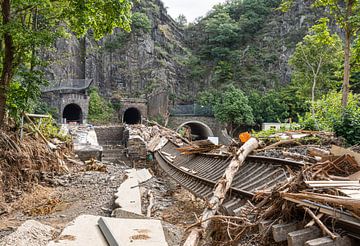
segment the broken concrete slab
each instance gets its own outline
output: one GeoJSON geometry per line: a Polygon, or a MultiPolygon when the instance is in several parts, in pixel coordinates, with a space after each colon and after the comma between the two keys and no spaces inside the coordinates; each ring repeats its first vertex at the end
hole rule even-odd
{"type": "MultiPolygon", "coordinates": [[[[181,242],[181,240],[184,234],[184,230],[172,224],[168,223],[164,221],[161,221],[161,222],[165,236],[166,242],[167,242],[169,246],[179,246],[181,242]]],[[[136,214],[126,211],[125,211],[119,208],[118,208],[114,210],[113,211],[111,216],[116,218],[131,219],[152,219],[143,215],[136,214]]]]}
{"type": "Polygon", "coordinates": [[[134,169],[129,169],[131,170],[126,170],[128,178],[122,183],[115,194],[115,205],[123,210],[131,212],[138,214],[142,214],[141,209],[141,196],[140,192],[138,179],[136,176],[136,170],[134,169]]]}
{"type": "Polygon", "coordinates": [[[166,246],[168,245],[165,240],[165,236],[163,230],[160,220],[133,219],[122,219],[102,217],[98,222],[101,230],[105,236],[108,241],[109,245],[134,245],[139,246],[143,245],[150,246],[166,246]]]}
{"type": "Polygon", "coordinates": [[[103,235],[98,226],[98,221],[101,216],[87,215],[80,215],[65,228],[62,232],[58,238],[48,244],[48,246],[72,246],[87,245],[108,246],[107,242],[103,235]]]}
{"type": "Polygon", "coordinates": [[[0,246],[27,246],[32,245],[43,246],[47,245],[50,240],[52,239],[53,233],[55,229],[49,226],[33,220],[27,220],[14,232],[0,240],[0,246]]]}
{"type": "Polygon", "coordinates": [[[152,178],[152,174],[150,173],[148,169],[139,169],[141,170],[137,170],[135,174],[137,179],[138,179],[139,184],[140,183],[142,183],[152,178]]]}

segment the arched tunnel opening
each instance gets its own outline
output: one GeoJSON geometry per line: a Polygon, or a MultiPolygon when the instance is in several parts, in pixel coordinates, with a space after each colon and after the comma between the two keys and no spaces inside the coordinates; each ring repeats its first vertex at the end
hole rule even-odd
{"type": "Polygon", "coordinates": [[[72,122],[76,122],[80,124],[84,123],[83,122],[83,116],[81,107],[79,105],[72,103],[73,104],[68,104],[64,109],[62,118],[67,120],[66,121],[67,123],[72,122]]]}
{"type": "Polygon", "coordinates": [[[123,118],[123,122],[127,124],[140,124],[141,122],[141,113],[137,108],[131,107],[132,108],[128,108],[124,113],[123,118]]]}
{"type": "Polygon", "coordinates": [[[186,122],[182,124],[178,127],[177,132],[184,131],[185,129],[189,129],[192,140],[204,140],[209,138],[207,137],[213,137],[214,135],[211,129],[205,124],[201,122],[196,121],[192,121],[190,122],[186,122]]]}

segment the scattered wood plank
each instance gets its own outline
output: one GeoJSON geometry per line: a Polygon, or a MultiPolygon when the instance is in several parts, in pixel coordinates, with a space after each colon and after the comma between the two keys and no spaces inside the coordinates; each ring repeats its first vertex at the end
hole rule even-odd
{"type": "Polygon", "coordinates": [[[336,196],[325,194],[307,192],[303,192],[301,193],[282,193],[282,197],[292,198],[300,200],[303,199],[319,202],[328,203],[346,208],[358,215],[360,211],[360,200],[358,199],[354,199],[349,197],[341,196],[336,196]]]}
{"type": "Polygon", "coordinates": [[[154,203],[154,198],[153,191],[149,190],[148,194],[149,198],[149,204],[147,208],[147,215],[145,216],[150,217],[151,217],[152,207],[153,209],[154,203]]]}
{"type": "Polygon", "coordinates": [[[343,155],[348,154],[354,158],[360,167],[360,154],[353,151],[349,149],[344,148],[334,145],[333,144],[330,152],[332,153],[330,154],[337,155],[343,155]]]}

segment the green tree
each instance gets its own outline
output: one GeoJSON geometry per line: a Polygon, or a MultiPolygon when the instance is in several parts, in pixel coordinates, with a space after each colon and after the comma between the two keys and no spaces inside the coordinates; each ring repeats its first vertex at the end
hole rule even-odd
{"type": "Polygon", "coordinates": [[[184,14],[180,14],[175,20],[178,24],[180,27],[185,27],[186,23],[187,25],[187,20],[184,14]]]}
{"type": "Polygon", "coordinates": [[[314,120],[315,120],[314,104],[316,97],[315,95],[316,89],[325,91],[335,87],[336,83],[334,79],[334,73],[339,67],[341,60],[341,56],[342,47],[340,38],[335,34],[331,34],[327,26],[328,20],[327,18],[321,18],[318,23],[309,29],[309,34],[304,37],[302,42],[299,42],[296,46],[295,51],[289,60],[289,64],[293,70],[292,77],[292,83],[297,86],[304,96],[311,94],[312,107],[311,108],[314,120]]]}
{"type": "Polygon", "coordinates": [[[214,114],[215,118],[222,122],[227,124],[228,130],[232,135],[236,130],[235,126],[242,125],[254,125],[254,118],[252,113],[252,109],[249,105],[249,101],[247,97],[242,90],[235,88],[232,84],[226,88],[224,92],[220,93],[219,91],[213,90],[201,93],[199,97],[199,103],[204,105],[208,105],[212,107],[214,114]]]}
{"type": "MultiPolygon", "coordinates": [[[[351,57],[351,46],[353,38],[358,34],[360,27],[360,4],[358,0],[311,0],[314,7],[322,9],[324,11],[324,15],[328,15],[330,12],[331,17],[335,19],[337,25],[344,33],[344,50],[343,54],[344,58],[344,70],[343,74],[342,95],[342,107],[345,108],[347,104],[349,91],[349,86],[351,67],[350,63],[351,57]]],[[[289,9],[294,1],[295,0],[282,0],[282,9],[285,10],[289,9]]]]}
{"type": "Polygon", "coordinates": [[[0,126],[2,126],[5,114],[5,104],[10,82],[18,71],[20,64],[29,71],[34,71],[35,66],[39,65],[39,60],[37,55],[42,47],[51,46],[57,37],[64,36],[68,29],[80,36],[84,35],[91,29],[93,34],[96,39],[100,39],[103,35],[111,32],[115,27],[119,27],[129,31],[130,29],[131,9],[132,5],[130,0],[78,0],[76,1],[67,0],[1,0],[1,11],[2,15],[0,32],[1,40],[1,50],[0,105],[0,126]]]}
{"type": "Polygon", "coordinates": [[[90,91],[89,109],[89,113],[88,117],[90,122],[93,123],[98,124],[102,124],[109,123],[111,120],[113,116],[114,112],[112,105],[99,95],[98,89],[92,88],[90,91]]]}

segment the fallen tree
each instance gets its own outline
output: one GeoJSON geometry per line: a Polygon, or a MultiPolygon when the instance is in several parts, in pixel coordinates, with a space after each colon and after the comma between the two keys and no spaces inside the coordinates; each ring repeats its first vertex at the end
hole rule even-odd
{"type": "Polygon", "coordinates": [[[215,186],[214,190],[213,195],[209,201],[204,211],[200,220],[202,222],[200,226],[193,228],[183,246],[193,246],[198,244],[202,236],[206,235],[210,230],[212,221],[211,219],[217,212],[226,197],[226,194],[230,188],[234,177],[239,168],[240,168],[248,155],[254,150],[258,147],[259,143],[256,138],[250,138],[236,153],[236,154],[225,171],[223,175],[219,180],[215,186]]]}

